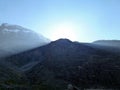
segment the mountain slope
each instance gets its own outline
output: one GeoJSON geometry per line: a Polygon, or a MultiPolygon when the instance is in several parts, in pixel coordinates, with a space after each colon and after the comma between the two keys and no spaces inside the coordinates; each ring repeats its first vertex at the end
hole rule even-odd
{"type": "Polygon", "coordinates": [[[49,85],[54,86],[55,84],[63,86],[63,85],[71,83],[80,87],[95,87],[99,86],[104,87],[115,88],[119,87],[120,81],[119,83],[120,77],[119,79],[120,72],[119,74],[120,68],[120,57],[112,53],[93,48],[85,45],[86,44],[75,43],[64,40],[59,40],[57,41],[52,43],[45,47],[48,51],[44,53],[45,57],[46,57],[43,62],[38,64],[28,71],[27,70],[27,75],[29,78],[31,82],[31,84],[39,84],[42,80],[44,84],[45,83],[47,83],[49,85]]]}
{"type": "Polygon", "coordinates": [[[0,51],[3,53],[0,53],[0,57],[11,55],[16,53],[23,52],[23,51],[35,48],[49,43],[50,41],[46,38],[41,35],[39,35],[33,31],[22,27],[17,25],[11,25],[4,23],[6,24],[2,24],[0,27],[0,51]]]}
{"type": "Polygon", "coordinates": [[[35,49],[28,51],[18,54],[15,55],[10,57],[10,59],[8,56],[7,61],[8,61],[19,67],[23,66],[30,62],[37,62],[37,61],[39,62],[43,60],[48,59],[52,57],[56,58],[56,59],[58,58],[59,59],[63,57],[63,59],[60,60],[63,61],[64,61],[64,57],[66,60],[67,58],[65,57],[71,58],[69,57],[74,58],[78,58],[78,59],[83,57],[84,58],[88,58],[84,56],[91,56],[91,54],[103,53],[101,52],[103,51],[99,52],[98,51],[100,50],[97,50],[91,47],[87,46],[83,44],[78,43],[74,43],[66,39],[61,39],[53,42],[52,42],[49,44],[35,49]],[[57,57],[59,56],[60,58],[57,57]]]}
{"type": "MultiPolygon", "coordinates": [[[[8,63],[17,68],[17,70],[21,72],[22,73],[24,73],[31,87],[42,88],[38,86],[49,87],[50,87],[54,90],[63,90],[68,84],[72,84],[78,87],[85,88],[95,87],[114,88],[119,88],[120,82],[120,57],[119,55],[112,52],[109,52],[105,50],[94,47],[94,45],[90,44],[86,44],[82,43],[72,42],[66,39],[59,39],[59,40],[52,42],[51,43],[41,47],[15,55],[4,59],[5,62],[8,63]]],[[[44,89],[46,90],[50,90],[50,88],[48,89],[44,89]]]]}

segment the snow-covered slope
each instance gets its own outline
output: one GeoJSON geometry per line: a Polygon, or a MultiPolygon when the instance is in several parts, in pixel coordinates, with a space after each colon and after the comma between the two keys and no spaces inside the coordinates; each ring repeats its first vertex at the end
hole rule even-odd
{"type": "Polygon", "coordinates": [[[32,49],[38,47],[49,43],[51,41],[49,40],[41,35],[40,35],[33,31],[17,25],[10,25],[5,23],[1,25],[0,28],[0,57],[14,54],[25,51],[26,50],[32,49]]]}

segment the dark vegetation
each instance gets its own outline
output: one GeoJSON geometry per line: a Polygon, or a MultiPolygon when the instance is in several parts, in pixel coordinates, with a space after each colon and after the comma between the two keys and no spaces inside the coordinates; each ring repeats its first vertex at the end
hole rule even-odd
{"type": "MultiPolygon", "coordinates": [[[[120,57],[119,53],[115,53],[111,51],[109,51],[109,47],[108,46],[107,50],[102,48],[104,46],[99,46],[95,47],[94,44],[87,44],[75,42],[72,42],[66,39],[60,39],[49,44],[32,50],[28,51],[15,55],[2,59],[1,62],[5,62],[0,66],[4,66],[5,67],[0,67],[0,87],[3,88],[21,88],[30,90],[65,90],[67,87],[67,85],[71,84],[77,87],[82,89],[87,88],[97,88],[116,89],[120,90],[120,57]]],[[[110,49],[112,48],[111,46],[110,49]]]]}

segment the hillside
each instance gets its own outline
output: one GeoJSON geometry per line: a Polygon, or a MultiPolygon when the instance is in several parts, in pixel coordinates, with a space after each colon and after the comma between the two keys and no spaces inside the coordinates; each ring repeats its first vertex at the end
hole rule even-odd
{"type": "Polygon", "coordinates": [[[80,88],[102,88],[100,87],[109,88],[119,88],[120,82],[120,57],[118,54],[94,47],[94,45],[82,43],[74,42],[71,41],[66,39],[59,39],[59,40],[51,42],[51,43],[35,49],[18,54],[12,56],[4,59],[5,62],[8,63],[16,68],[20,73],[24,74],[24,78],[26,79],[26,84],[27,82],[31,86],[27,86],[27,83],[25,87],[43,88],[47,88],[42,90],[61,90],[66,89],[67,85],[71,84],[80,88]]]}

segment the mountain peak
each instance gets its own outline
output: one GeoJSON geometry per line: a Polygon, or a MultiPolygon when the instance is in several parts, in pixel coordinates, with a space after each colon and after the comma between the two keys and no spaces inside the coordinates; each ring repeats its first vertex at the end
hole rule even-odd
{"type": "Polygon", "coordinates": [[[7,23],[4,23],[0,25],[0,51],[2,51],[2,53],[5,52],[4,55],[3,55],[2,56],[0,52],[0,56],[0,57],[4,56],[8,56],[6,54],[10,55],[13,54],[14,54],[28,50],[44,45],[48,44],[50,41],[50,40],[41,35],[37,33],[32,30],[30,30],[18,25],[11,25],[7,23]]]}
{"type": "Polygon", "coordinates": [[[72,43],[72,41],[69,41],[71,40],[64,38],[60,38],[62,39],[59,39],[53,42],[65,43],[72,43]]]}
{"type": "Polygon", "coordinates": [[[0,30],[9,31],[13,30],[12,31],[14,32],[15,31],[32,31],[28,29],[18,25],[14,25],[6,23],[3,23],[2,25],[1,23],[0,30]]]}
{"type": "Polygon", "coordinates": [[[2,23],[1,26],[4,27],[8,26],[10,24],[6,23],[2,23]]]}

